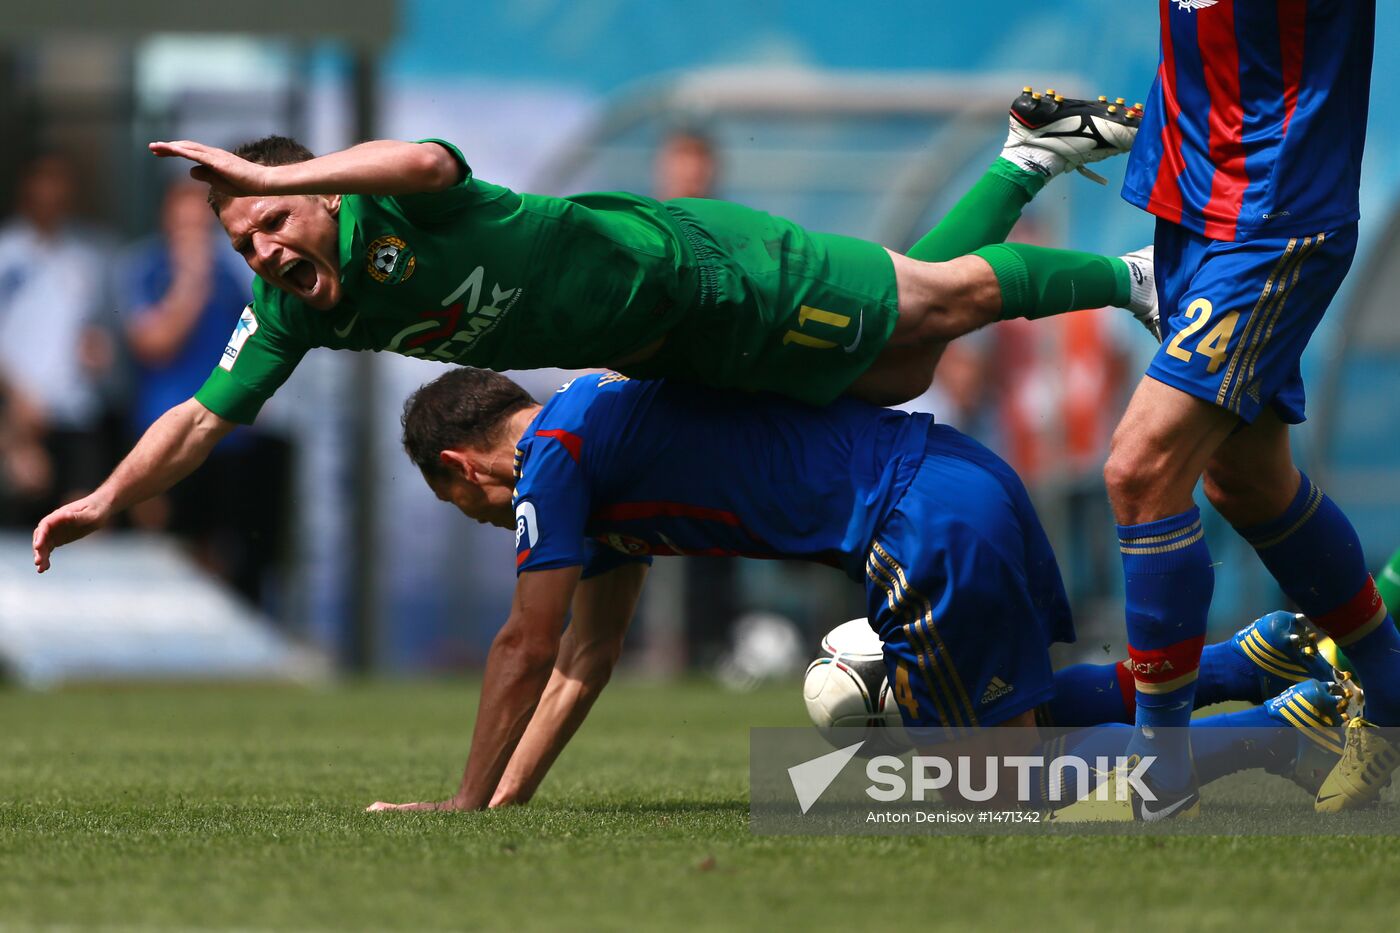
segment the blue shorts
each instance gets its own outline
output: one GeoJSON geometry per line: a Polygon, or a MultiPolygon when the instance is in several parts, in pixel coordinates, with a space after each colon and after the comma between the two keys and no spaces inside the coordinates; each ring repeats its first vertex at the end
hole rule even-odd
{"type": "Polygon", "coordinates": [[[934,425],[921,465],[878,529],[866,564],[868,616],[882,638],[892,701],[897,703],[906,726],[962,728],[997,724],[1047,701],[1054,690],[1048,645],[1074,639],[1072,617],[1055,557],[1022,483],[1010,467],[983,446],[946,426],[934,425]]]}
{"type": "Polygon", "coordinates": [[[1355,223],[1308,237],[1254,239],[1246,242],[1214,241],[1171,222],[1157,221],[1154,264],[1165,339],[1146,371],[1151,378],[1233,412],[1251,424],[1266,404],[1287,424],[1305,421],[1305,396],[1300,367],[1301,354],[1352,264],[1358,237],[1355,223]]]}

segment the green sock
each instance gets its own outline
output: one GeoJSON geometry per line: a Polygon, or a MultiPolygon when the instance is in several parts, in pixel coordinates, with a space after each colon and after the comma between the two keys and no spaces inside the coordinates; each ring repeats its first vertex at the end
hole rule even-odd
{"type": "Polygon", "coordinates": [[[1045,177],[1022,169],[1006,159],[998,158],[975,184],[939,222],[937,226],[914,244],[906,253],[910,258],[930,262],[943,262],[965,255],[982,246],[1003,242],[1020,217],[1022,210],[1049,180],[1045,177]]]}
{"type": "Polygon", "coordinates": [[[1019,244],[995,244],[976,250],[973,254],[988,262],[996,275],[1002,294],[1001,320],[1019,317],[1037,319],[1076,310],[1108,306],[1127,307],[1131,291],[1131,280],[1127,265],[1121,260],[1088,253],[1019,244]]]}

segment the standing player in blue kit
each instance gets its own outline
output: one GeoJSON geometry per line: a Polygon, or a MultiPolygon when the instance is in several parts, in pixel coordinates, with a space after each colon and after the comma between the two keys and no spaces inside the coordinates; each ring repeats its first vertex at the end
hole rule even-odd
{"type": "Polygon", "coordinates": [[[1375,18],[1375,0],[1160,0],[1161,63],[1124,181],[1124,198],[1156,216],[1155,260],[1163,342],[1116,430],[1104,475],[1115,512],[1125,572],[1129,653],[1136,681],[1137,729],[1131,750],[1159,757],[1155,805],[1132,801],[1138,820],[1194,813],[1198,799],[1185,728],[1190,718],[1215,576],[1192,491],[1203,474],[1207,499],[1249,543],[1289,597],[1345,650],[1368,689],[1367,718],[1348,727],[1346,753],[1317,795],[1318,810],[1344,809],[1372,802],[1400,762],[1400,753],[1368,725],[1400,726],[1400,638],[1366,569],[1356,532],[1335,504],[1292,463],[1288,427],[1305,420],[1300,355],[1348,270],[1356,247],[1360,172],[1366,128],[1375,18]]]}

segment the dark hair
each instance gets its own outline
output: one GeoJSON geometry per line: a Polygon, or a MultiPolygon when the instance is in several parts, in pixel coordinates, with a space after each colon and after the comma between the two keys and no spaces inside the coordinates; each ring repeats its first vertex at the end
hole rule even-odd
{"type": "Polygon", "coordinates": [[[426,477],[441,476],[443,471],[439,458],[441,451],[465,446],[483,450],[498,440],[509,416],[535,402],[530,395],[509,378],[489,370],[464,367],[452,370],[419,388],[406,399],[402,419],[404,451],[426,477]]]}
{"type": "MultiPolygon", "coordinates": [[[[293,138],[277,135],[271,135],[244,143],[232,151],[233,155],[264,166],[277,166],[309,161],[315,157],[309,149],[293,138]]],[[[227,194],[218,192],[211,187],[208,196],[208,202],[217,215],[230,198],[227,194]]]]}

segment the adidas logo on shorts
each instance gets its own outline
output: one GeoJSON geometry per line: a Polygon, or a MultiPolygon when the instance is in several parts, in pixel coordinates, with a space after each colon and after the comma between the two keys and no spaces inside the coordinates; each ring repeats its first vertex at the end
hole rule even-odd
{"type": "Polygon", "coordinates": [[[1010,693],[1014,690],[1014,686],[1005,682],[999,677],[993,675],[988,685],[980,700],[980,705],[986,705],[1010,693]]]}

